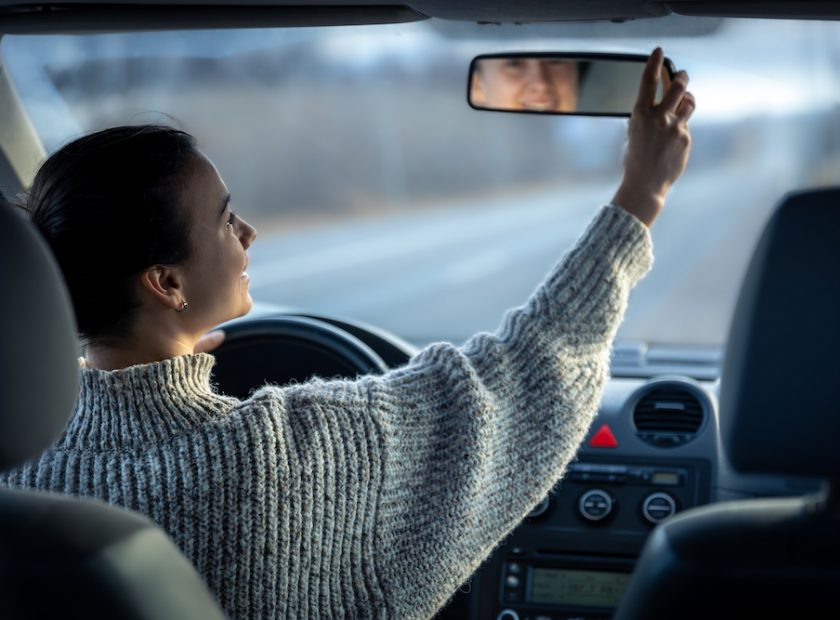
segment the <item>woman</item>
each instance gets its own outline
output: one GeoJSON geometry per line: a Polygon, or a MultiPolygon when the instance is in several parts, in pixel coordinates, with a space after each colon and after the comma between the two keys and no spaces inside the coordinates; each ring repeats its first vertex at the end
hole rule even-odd
{"type": "Polygon", "coordinates": [[[52,248],[66,276],[86,350],[77,410],[59,442],[38,460],[2,478],[5,484],[91,496],[147,514],[164,528],[198,568],[228,614],[235,618],[429,618],[559,478],[593,419],[607,372],[609,347],[633,285],[648,270],[651,260],[648,227],[662,208],[667,191],[685,167],[690,141],[686,124],[695,106],[681,72],[659,105],[654,100],[663,52],[656,50],[649,61],[629,130],[624,182],[581,239],[524,306],[509,313],[498,333],[477,335],[461,348],[446,344],[431,345],[404,367],[382,376],[260,389],[244,402],[215,393],[208,381],[214,358],[202,352],[202,336],[211,326],[249,311],[247,252],[256,231],[229,209],[227,188],[187,134],[160,127],[116,128],[79,139],[53,155],[39,171],[31,193],[32,217],[52,248]]]}

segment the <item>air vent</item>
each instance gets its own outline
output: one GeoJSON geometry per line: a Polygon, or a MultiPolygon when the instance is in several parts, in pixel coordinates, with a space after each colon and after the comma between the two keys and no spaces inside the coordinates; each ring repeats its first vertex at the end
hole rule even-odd
{"type": "Polygon", "coordinates": [[[638,437],[647,443],[661,448],[678,447],[690,442],[696,435],[704,420],[704,407],[699,397],[687,387],[676,385],[654,387],[637,402],[633,415],[638,437]]]}

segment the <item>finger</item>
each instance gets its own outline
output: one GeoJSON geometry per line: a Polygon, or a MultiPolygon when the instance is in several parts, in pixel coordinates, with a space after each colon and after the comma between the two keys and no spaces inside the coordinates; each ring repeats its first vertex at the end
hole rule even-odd
{"type": "Polygon", "coordinates": [[[678,122],[687,123],[696,108],[696,104],[694,96],[690,92],[686,92],[677,109],[676,114],[678,122]]]}
{"type": "Polygon", "coordinates": [[[667,112],[675,112],[686,92],[688,81],[688,77],[686,71],[680,71],[674,78],[663,98],[659,105],[661,109],[667,112]]]}
{"type": "Polygon", "coordinates": [[[196,344],[194,349],[195,353],[205,352],[206,353],[211,351],[219,347],[225,339],[225,334],[223,330],[214,330],[209,332],[201,337],[196,344]]]}
{"type": "Polygon", "coordinates": [[[660,73],[660,84],[657,89],[657,96],[663,92],[667,91],[671,84],[672,78],[670,73],[667,67],[663,64],[660,73]]]}
{"type": "Polygon", "coordinates": [[[649,57],[642,75],[636,105],[639,107],[648,107],[654,104],[658,85],[662,68],[664,53],[662,49],[657,47],[649,57]]]}

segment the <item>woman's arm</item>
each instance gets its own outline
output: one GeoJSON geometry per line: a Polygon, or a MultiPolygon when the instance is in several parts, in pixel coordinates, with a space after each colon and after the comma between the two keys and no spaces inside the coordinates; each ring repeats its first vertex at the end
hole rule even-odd
{"type": "Polygon", "coordinates": [[[269,453],[283,465],[273,485],[284,498],[280,508],[288,527],[280,530],[278,540],[287,542],[277,552],[301,562],[300,576],[286,585],[309,600],[317,589],[321,607],[359,617],[429,618],[503,538],[554,485],[579,446],[597,409],[608,370],[610,345],[623,314],[630,289],[646,273],[652,261],[650,237],[646,227],[659,212],[648,210],[679,174],[687,146],[665,116],[674,114],[664,101],[632,119],[623,187],[633,190],[621,205],[605,207],[570,251],[523,306],[508,313],[497,333],[476,335],[460,348],[450,344],[431,345],[399,370],[357,381],[311,382],[288,388],[260,390],[248,403],[266,410],[279,446],[269,453]],[[649,155],[653,164],[635,161],[649,155]]]}
{"type": "Polygon", "coordinates": [[[662,50],[656,50],[649,60],[630,127],[624,179],[611,206],[603,209],[571,252],[562,260],[524,306],[509,313],[496,334],[478,334],[461,348],[446,344],[433,345],[414,358],[407,367],[368,381],[372,415],[382,426],[384,470],[377,519],[377,569],[396,618],[429,617],[554,485],[578,448],[596,412],[608,372],[610,345],[623,315],[630,289],[648,270],[652,260],[649,227],[661,209],[668,190],[684,168],[690,144],[686,123],[695,104],[685,90],[687,75],[679,73],[659,104],[653,101],[662,62],[662,50]]]}
{"type": "Polygon", "coordinates": [[[382,425],[383,477],[377,520],[377,539],[380,576],[397,617],[428,617],[477,567],[498,543],[554,485],[579,446],[597,409],[608,370],[610,344],[622,316],[630,289],[649,267],[651,260],[649,234],[640,221],[618,207],[605,207],[583,237],[525,305],[509,313],[497,333],[477,335],[461,348],[448,344],[431,345],[404,368],[378,378],[367,379],[373,417],[382,425]]]}

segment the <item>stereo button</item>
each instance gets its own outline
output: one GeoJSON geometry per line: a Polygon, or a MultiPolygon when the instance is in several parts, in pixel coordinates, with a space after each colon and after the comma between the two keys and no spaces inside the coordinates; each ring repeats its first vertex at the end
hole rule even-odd
{"type": "Polygon", "coordinates": [[[608,516],[612,511],[614,504],[612,498],[606,491],[599,489],[591,489],[583,494],[580,498],[578,508],[581,516],[590,521],[595,522],[602,520],[608,516]]]}
{"type": "Polygon", "coordinates": [[[506,602],[511,603],[520,603],[522,600],[522,592],[519,590],[507,590],[505,594],[504,598],[506,602]]]}
{"type": "Polygon", "coordinates": [[[545,497],[535,506],[527,516],[529,518],[535,518],[540,516],[544,514],[549,509],[550,505],[550,501],[549,497],[545,497]]]}
{"type": "Polygon", "coordinates": [[[642,509],[643,515],[650,523],[657,524],[671,516],[676,512],[676,504],[674,500],[669,494],[661,493],[654,493],[646,497],[643,502],[642,509]]]}

